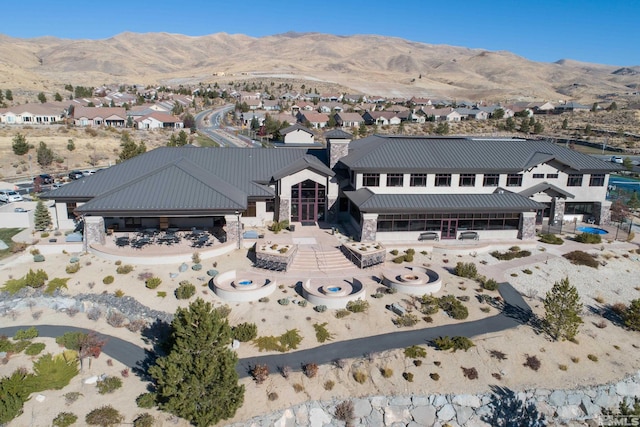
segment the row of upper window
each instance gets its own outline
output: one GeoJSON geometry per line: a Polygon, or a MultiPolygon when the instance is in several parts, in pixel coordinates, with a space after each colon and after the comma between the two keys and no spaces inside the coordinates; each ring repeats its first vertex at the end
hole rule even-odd
{"type": "MultiPolygon", "coordinates": [[[[400,187],[404,186],[404,174],[386,174],[386,187],[400,187]]],[[[365,173],[363,176],[363,186],[368,187],[376,187],[380,186],[380,174],[376,173],[365,173]]],[[[434,186],[438,187],[450,187],[452,183],[452,174],[435,174],[434,186]]],[[[411,174],[409,184],[412,187],[427,187],[427,174],[411,174]]],[[[476,174],[459,174],[459,181],[458,186],[463,187],[472,187],[476,185],[476,174]]],[[[483,187],[497,187],[499,183],[500,174],[483,174],[483,187]]],[[[507,174],[506,187],[517,187],[522,185],[523,175],[518,173],[507,174]]],[[[605,180],[605,174],[590,174],[589,186],[594,187],[604,186],[605,180]]],[[[571,187],[582,186],[583,178],[583,174],[569,174],[566,185],[571,187]]],[[[545,179],[545,174],[533,174],[533,179],[545,179]]],[[[559,174],[546,174],[547,179],[557,179],[559,174]]]]}

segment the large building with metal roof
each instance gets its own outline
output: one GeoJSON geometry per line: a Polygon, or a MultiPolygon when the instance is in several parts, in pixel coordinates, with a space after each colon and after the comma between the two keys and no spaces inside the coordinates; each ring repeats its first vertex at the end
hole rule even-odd
{"type": "Polygon", "coordinates": [[[396,241],[415,241],[426,232],[440,239],[457,239],[462,232],[472,231],[484,239],[534,239],[536,228],[546,218],[552,221],[587,220],[602,224],[610,222],[610,204],[606,199],[609,173],[619,166],[546,141],[495,138],[402,136],[376,135],[357,140],[343,130],[326,132],[327,149],[288,148],[266,149],[232,148],[165,147],[156,149],[48,193],[45,197],[55,199],[60,228],[69,228],[82,216],[101,216],[106,226],[126,230],[148,227],[205,227],[230,239],[239,239],[240,221],[244,227],[265,227],[274,221],[348,223],[361,240],[396,241]]]}

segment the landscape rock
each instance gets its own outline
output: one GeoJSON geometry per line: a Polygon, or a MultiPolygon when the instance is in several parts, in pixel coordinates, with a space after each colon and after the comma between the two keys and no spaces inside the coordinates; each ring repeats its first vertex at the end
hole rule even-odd
{"type": "Polygon", "coordinates": [[[453,405],[446,403],[437,413],[437,415],[439,419],[445,421],[449,421],[453,419],[456,415],[456,412],[453,406],[453,405]]]}
{"type": "Polygon", "coordinates": [[[309,415],[310,427],[322,427],[327,423],[331,422],[332,418],[326,411],[318,407],[315,407],[310,410],[309,415]]]}
{"type": "Polygon", "coordinates": [[[459,425],[466,425],[468,421],[475,413],[472,407],[454,405],[454,408],[456,412],[456,419],[459,425]]]}
{"type": "Polygon", "coordinates": [[[357,418],[364,418],[370,415],[373,409],[372,405],[368,399],[353,399],[354,409],[354,416],[357,418]]]}
{"type": "Polygon", "coordinates": [[[286,409],[283,414],[279,419],[275,421],[274,426],[275,427],[295,427],[295,417],[293,411],[290,409],[286,409]]]}
{"type": "Polygon", "coordinates": [[[434,424],[436,420],[436,408],[430,405],[428,406],[418,406],[414,408],[411,412],[414,421],[421,425],[426,426],[430,426],[434,424]]]}
{"type": "Polygon", "coordinates": [[[481,401],[479,397],[474,395],[464,394],[466,395],[457,395],[452,398],[451,402],[460,406],[475,408],[481,407],[481,401]]]}
{"type": "Polygon", "coordinates": [[[580,417],[584,415],[582,411],[578,405],[564,405],[566,406],[561,406],[557,408],[556,412],[559,419],[564,420],[573,420],[580,417]]]}
{"type": "Polygon", "coordinates": [[[395,406],[388,406],[385,408],[383,417],[385,426],[391,426],[396,423],[401,423],[404,425],[412,420],[411,414],[408,408],[405,406],[393,405],[395,406]]]}
{"type": "Polygon", "coordinates": [[[555,390],[550,394],[549,399],[548,401],[550,405],[555,406],[560,406],[565,404],[566,402],[566,395],[564,391],[562,390],[555,390]]]}

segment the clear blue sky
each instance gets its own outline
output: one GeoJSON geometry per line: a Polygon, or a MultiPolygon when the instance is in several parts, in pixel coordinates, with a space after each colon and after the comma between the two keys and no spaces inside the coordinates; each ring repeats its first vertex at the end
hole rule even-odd
{"type": "Polygon", "coordinates": [[[195,36],[223,32],[257,37],[288,32],[320,32],[340,35],[369,34],[392,36],[420,42],[496,50],[506,50],[535,61],[553,62],[562,58],[613,65],[640,65],[640,0],[538,0],[523,2],[512,0],[467,1],[417,0],[361,0],[289,1],[221,0],[123,0],[71,2],[52,0],[31,0],[27,2],[3,1],[1,33],[13,37],[28,38],[47,36],[75,39],[79,38],[98,39],[108,38],[125,31],[144,33],[151,32],[168,32],[195,36]]]}

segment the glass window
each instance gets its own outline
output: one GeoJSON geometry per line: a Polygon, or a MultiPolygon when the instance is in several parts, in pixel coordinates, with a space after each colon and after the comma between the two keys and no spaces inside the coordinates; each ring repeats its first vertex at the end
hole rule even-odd
{"type": "Polygon", "coordinates": [[[275,212],[275,200],[273,199],[267,199],[265,203],[265,211],[268,212],[275,212]]]}
{"type": "Polygon", "coordinates": [[[558,178],[558,174],[557,173],[553,174],[549,173],[551,174],[547,174],[546,177],[548,179],[556,179],[558,178]]]}
{"type": "Polygon", "coordinates": [[[426,187],[427,183],[427,174],[411,174],[410,177],[410,186],[413,187],[426,187]]]}
{"type": "Polygon", "coordinates": [[[583,175],[581,174],[569,174],[568,177],[567,182],[567,186],[573,187],[576,186],[582,186],[583,175]]]}
{"type": "Polygon", "coordinates": [[[605,174],[591,174],[590,179],[589,186],[594,187],[599,187],[604,186],[605,180],[605,174]]]}
{"type": "Polygon", "coordinates": [[[508,174],[507,179],[507,187],[521,186],[522,184],[522,174],[508,174]]]}
{"type": "Polygon", "coordinates": [[[450,187],[451,185],[451,174],[436,174],[435,177],[435,186],[438,187],[450,187]]]}
{"type": "Polygon", "coordinates": [[[375,174],[370,173],[368,174],[363,174],[363,186],[372,187],[378,187],[380,182],[380,174],[375,173],[375,174]]]}
{"type": "Polygon", "coordinates": [[[499,184],[499,174],[484,174],[483,182],[483,186],[488,187],[497,187],[499,184]]]}
{"type": "Polygon", "coordinates": [[[404,178],[403,174],[387,174],[387,179],[386,183],[387,187],[402,187],[403,185],[403,178],[404,178]]]}
{"type": "Polygon", "coordinates": [[[533,178],[536,179],[544,179],[545,175],[543,174],[533,174],[533,178]]]}
{"type": "Polygon", "coordinates": [[[459,186],[462,187],[471,187],[475,186],[476,175],[474,174],[460,174],[459,182],[459,186]]]}

